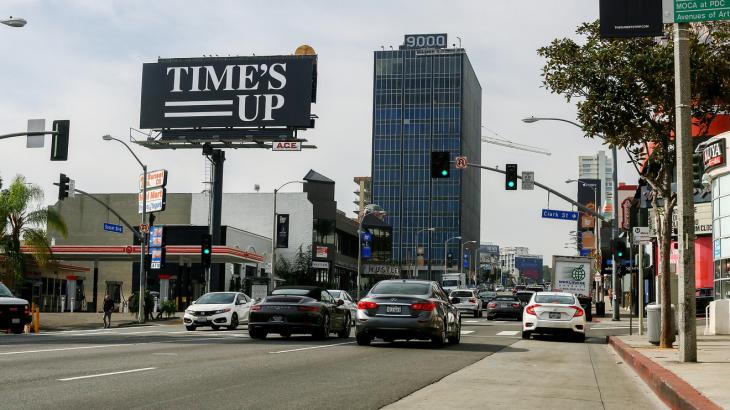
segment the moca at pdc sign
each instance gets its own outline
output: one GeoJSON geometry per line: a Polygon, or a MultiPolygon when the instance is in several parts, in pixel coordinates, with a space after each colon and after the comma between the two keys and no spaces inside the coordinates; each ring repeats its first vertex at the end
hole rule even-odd
{"type": "Polygon", "coordinates": [[[245,127],[280,126],[304,128],[311,128],[311,105],[316,99],[316,55],[292,55],[290,56],[193,58],[160,60],[156,63],[146,63],[143,67],[140,125],[143,129],[218,127],[245,127]]]}

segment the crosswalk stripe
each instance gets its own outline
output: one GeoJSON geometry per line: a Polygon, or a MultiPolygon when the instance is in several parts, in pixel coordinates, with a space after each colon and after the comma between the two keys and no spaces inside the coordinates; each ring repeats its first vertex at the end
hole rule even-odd
{"type": "Polygon", "coordinates": [[[498,336],[513,336],[518,334],[520,332],[518,331],[501,331],[496,334],[498,336]]]}

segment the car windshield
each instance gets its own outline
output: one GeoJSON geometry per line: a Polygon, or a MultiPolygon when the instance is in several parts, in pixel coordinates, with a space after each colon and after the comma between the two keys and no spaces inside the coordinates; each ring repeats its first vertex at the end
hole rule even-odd
{"type": "Polygon", "coordinates": [[[561,295],[538,295],[534,298],[536,303],[557,304],[574,304],[575,300],[573,296],[561,295]]]}
{"type": "Polygon", "coordinates": [[[342,292],[338,290],[329,290],[328,292],[335,298],[341,298],[341,294],[342,292]]]}
{"type": "Polygon", "coordinates": [[[484,292],[480,292],[478,295],[478,296],[483,297],[492,297],[496,296],[496,292],[488,291],[484,292]]]}
{"type": "Polygon", "coordinates": [[[303,296],[309,296],[312,290],[308,289],[284,288],[286,289],[277,289],[273,290],[271,294],[274,295],[282,295],[303,296]]]}
{"type": "Polygon", "coordinates": [[[518,301],[518,299],[514,297],[506,296],[499,296],[494,299],[496,301],[518,301]]]}
{"type": "Polygon", "coordinates": [[[532,292],[518,292],[516,295],[517,298],[521,301],[526,302],[530,300],[533,294],[532,292]]]}
{"type": "Polygon", "coordinates": [[[451,293],[452,298],[453,297],[473,297],[473,296],[472,292],[466,291],[455,291],[451,293]]]}
{"type": "Polygon", "coordinates": [[[4,284],[0,283],[0,297],[13,297],[13,295],[12,293],[4,284]]]}
{"type": "Polygon", "coordinates": [[[232,303],[235,296],[235,293],[208,293],[200,297],[196,302],[196,304],[228,304],[232,303]]]}
{"type": "Polygon", "coordinates": [[[458,280],[445,280],[442,282],[442,286],[447,287],[453,287],[458,286],[458,280]]]}
{"type": "Polygon", "coordinates": [[[392,294],[415,295],[425,295],[429,293],[430,285],[425,283],[394,282],[380,282],[369,292],[372,294],[392,294]]]}

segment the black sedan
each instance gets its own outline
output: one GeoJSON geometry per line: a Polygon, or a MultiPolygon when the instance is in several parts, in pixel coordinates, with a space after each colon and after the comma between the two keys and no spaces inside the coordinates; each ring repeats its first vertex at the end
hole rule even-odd
{"type": "Polygon", "coordinates": [[[460,343],[461,323],[459,310],[451,303],[446,293],[437,282],[416,280],[386,280],[377,283],[364,298],[359,301],[356,328],[356,341],[361,346],[369,345],[374,338],[380,338],[389,343],[397,339],[430,340],[434,346],[441,347],[447,342],[454,344],[460,343]]]}
{"type": "Polygon", "coordinates": [[[255,305],[251,306],[249,316],[249,335],[254,339],[265,339],[268,334],[277,333],[283,337],[289,337],[293,334],[311,334],[314,338],[325,339],[332,333],[336,333],[340,337],[349,337],[351,331],[352,321],[348,309],[343,305],[342,300],[338,301],[324,288],[309,286],[284,286],[273,290],[271,294],[255,305]]]}
{"type": "Polygon", "coordinates": [[[497,292],[493,291],[483,290],[484,291],[479,291],[478,295],[477,293],[478,298],[482,300],[483,304],[484,305],[488,304],[492,300],[497,297],[497,292]]]}
{"type": "Polygon", "coordinates": [[[514,296],[498,296],[487,304],[487,320],[493,320],[499,317],[513,318],[518,320],[522,320],[523,307],[519,299],[514,296]]]}

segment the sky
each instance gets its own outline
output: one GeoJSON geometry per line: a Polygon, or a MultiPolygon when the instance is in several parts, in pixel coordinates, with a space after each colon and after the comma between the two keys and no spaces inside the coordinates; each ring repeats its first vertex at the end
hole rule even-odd
{"type": "MultiPolygon", "coordinates": [[[[25,138],[0,140],[0,175],[6,182],[19,173],[45,190],[47,205],[56,202],[58,173],[65,173],[76,181],[76,187],[90,192],[135,192],[140,166],[119,143],[102,141],[104,133],[129,141],[131,128],[139,128],[142,64],[162,58],[210,55],[289,55],[301,44],[310,44],[318,54],[318,95],[312,111],[320,117],[315,128],[303,134],[318,149],[299,152],[273,152],[262,150],[227,150],[223,192],[252,192],[256,184],[267,193],[286,181],[301,179],[311,168],[335,180],[338,208],[353,216],[354,176],[370,175],[371,146],[373,51],[402,44],[404,33],[448,33],[450,43],[462,42],[482,86],[483,135],[550,149],[551,157],[482,143],[482,164],[503,168],[505,163],[517,163],[520,171],[535,171],[535,179],[575,199],[577,186],[564,181],[578,177],[578,157],[609,149],[596,140],[584,138],[579,128],[558,122],[523,123],[520,119],[532,115],[576,120],[575,106],[542,87],[541,71],[544,61],[535,51],[556,38],[573,37],[578,24],[598,18],[598,0],[446,1],[415,0],[323,1],[281,1],[26,0],[3,0],[0,4],[0,16],[24,17],[29,23],[21,29],[0,26],[0,134],[25,131],[28,119],[45,117],[48,129],[55,118],[71,120],[69,159],[65,162],[49,162],[49,136],[44,149],[27,149],[25,138]]],[[[541,219],[541,210],[548,207],[548,194],[543,191],[503,191],[504,176],[485,171],[482,175],[481,241],[507,246],[525,246],[549,263],[552,255],[572,255],[576,251],[564,248],[575,222],[541,219]]],[[[150,150],[135,145],[131,147],[150,169],[168,169],[168,192],[202,192],[206,164],[199,150],[150,150]]],[[[619,155],[619,181],[636,184],[637,176],[624,155],[619,155]]],[[[571,210],[571,205],[552,196],[549,208],[571,210]]]]}

